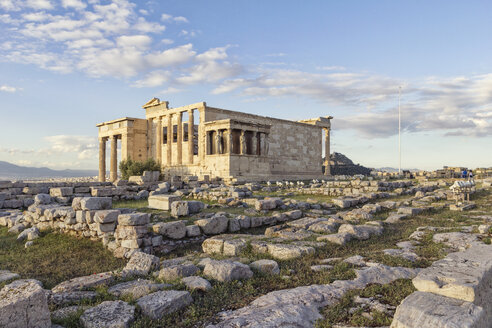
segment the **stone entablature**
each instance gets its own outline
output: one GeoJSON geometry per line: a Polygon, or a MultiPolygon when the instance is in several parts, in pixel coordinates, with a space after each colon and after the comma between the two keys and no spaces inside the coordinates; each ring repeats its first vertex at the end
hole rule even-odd
{"type": "MultiPolygon", "coordinates": [[[[216,177],[231,180],[302,179],[308,179],[322,176],[323,138],[324,133],[324,153],[330,153],[330,116],[296,122],[221,109],[207,106],[205,101],[177,108],[170,108],[168,102],[154,98],[143,106],[146,112],[146,119],[124,118],[98,124],[100,147],[99,155],[100,180],[104,181],[106,166],[106,141],[111,140],[110,173],[110,181],[117,180],[117,152],[118,140],[121,140],[121,158],[142,161],[152,157],[161,165],[165,177],[190,175],[216,177]]],[[[329,169],[325,174],[329,175],[329,169]]]]}

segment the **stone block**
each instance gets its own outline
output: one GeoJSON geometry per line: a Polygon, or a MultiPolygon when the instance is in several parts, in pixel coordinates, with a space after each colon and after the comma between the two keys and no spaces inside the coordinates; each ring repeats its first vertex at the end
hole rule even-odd
{"type": "Polygon", "coordinates": [[[120,214],[118,217],[118,223],[119,225],[128,226],[132,226],[147,225],[150,221],[150,214],[146,213],[131,213],[129,214],[120,214]]]}
{"type": "Polygon", "coordinates": [[[264,273],[275,274],[279,274],[280,272],[278,264],[276,261],[265,259],[261,259],[263,260],[258,260],[250,264],[250,267],[254,269],[264,273]]]}
{"type": "Polygon", "coordinates": [[[220,261],[216,261],[212,260],[207,263],[204,268],[204,273],[205,275],[222,282],[243,279],[249,279],[254,275],[250,268],[246,265],[238,262],[227,260],[220,261]]]}
{"type": "Polygon", "coordinates": [[[105,224],[109,223],[113,223],[117,221],[118,217],[121,213],[119,210],[99,210],[101,211],[96,211],[94,215],[94,221],[98,223],[102,223],[105,224]]]}
{"type": "Polygon", "coordinates": [[[42,205],[46,205],[51,203],[52,201],[52,199],[50,195],[48,194],[37,194],[34,198],[34,200],[35,204],[42,205]]]}
{"type": "Polygon", "coordinates": [[[76,291],[80,291],[89,288],[105,285],[109,285],[114,279],[112,272],[106,272],[104,273],[94,274],[92,275],[79,277],[68,280],[63,282],[51,289],[55,293],[76,291]]]}
{"type": "Polygon", "coordinates": [[[171,205],[173,202],[180,201],[181,198],[177,196],[171,195],[153,195],[148,197],[149,208],[164,210],[168,210],[167,211],[171,210],[171,205]]]}
{"type": "Polygon", "coordinates": [[[417,291],[408,296],[397,308],[390,328],[422,328],[427,327],[460,328],[484,328],[491,327],[492,323],[490,319],[482,308],[470,302],[446,297],[430,293],[417,291]]]}
{"type": "Polygon", "coordinates": [[[199,270],[194,264],[188,263],[184,263],[182,264],[177,264],[162,268],[159,272],[159,278],[165,280],[174,280],[180,278],[191,276],[195,275],[199,270]]]}
{"type": "Polygon", "coordinates": [[[182,308],[187,306],[193,302],[193,300],[189,292],[183,291],[168,290],[166,291],[159,291],[148,295],[141,298],[137,301],[137,305],[141,308],[142,314],[154,320],[158,320],[167,314],[172,313],[182,308]]]}
{"type": "Polygon", "coordinates": [[[229,219],[226,217],[221,215],[217,215],[207,219],[202,219],[195,221],[195,224],[199,226],[202,229],[203,233],[208,235],[219,234],[227,231],[229,219]]]}
{"type": "Polygon", "coordinates": [[[223,239],[215,238],[212,237],[207,239],[203,241],[202,245],[202,249],[204,253],[211,254],[222,254],[223,251],[224,241],[223,239]]]}
{"type": "Polygon", "coordinates": [[[287,260],[301,257],[301,256],[309,254],[313,254],[316,250],[312,247],[306,246],[301,246],[289,244],[268,244],[268,253],[276,259],[283,260],[287,260]]]}
{"type": "Polygon", "coordinates": [[[130,258],[130,260],[122,271],[122,276],[130,276],[132,275],[145,276],[153,270],[157,269],[160,263],[159,258],[153,255],[148,254],[141,252],[135,252],[130,258]]]}
{"type": "Polygon", "coordinates": [[[73,194],[74,188],[72,187],[60,187],[56,188],[51,188],[50,191],[50,196],[55,197],[63,197],[72,196],[73,194]]]}
{"type": "MultiPolygon", "coordinates": [[[[111,209],[112,205],[112,198],[110,197],[85,197],[81,199],[80,200],[80,209],[85,210],[98,210],[111,209]]],[[[75,200],[75,198],[73,202],[77,202],[75,200]]],[[[73,208],[73,204],[72,202],[72,206],[73,208]]]]}
{"type": "Polygon", "coordinates": [[[492,280],[492,246],[488,245],[476,245],[462,252],[451,253],[443,259],[435,262],[429,267],[422,270],[413,280],[413,284],[419,291],[428,292],[462,300],[474,303],[487,309],[492,311],[492,304],[490,304],[492,280]]]}
{"type": "Polygon", "coordinates": [[[153,230],[154,232],[162,235],[168,238],[175,239],[181,239],[185,237],[187,232],[187,229],[185,225],[185,221],[174,221],[172,222],[160,222],[154,225],[153,226],[153,230]]]}
{"type": "Polygon", "coordinates": [[[186,236],[189,237],[195,237],[200,236],[201,232],[200,227],[197,225],[188,225],[190,226],[186,226],[186,236]]]}
{"type": "Polygon", "coordinates": [[[47,299],[45,291],[41,286],[41,283],[35,280],[17,280],[0,289],[0,327],[9,328],[51,328],[51,322],[47,299]]]}
{"type": "Polygon", "coordinates": [[[176,201],[171,204],[171,216],[177,218],[181,216],[188,216],[190,213],[187,201],[176,201]]]}
{"type": "Polygon", "coordinates": [[[123,301],[119,300],[117,301],[105,301],[94,307],[87,309],[80,317],[80,322],[84,328],[99,328],[103,327],[110,328],[129,328],[131,323],[134,321],[134,317],[135,307],[123,301]]]}

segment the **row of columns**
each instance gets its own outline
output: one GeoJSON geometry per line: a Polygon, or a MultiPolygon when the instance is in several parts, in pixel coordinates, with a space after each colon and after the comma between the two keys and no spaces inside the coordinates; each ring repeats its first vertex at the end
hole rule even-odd
{"type": "MultiPolygon", "coordinates": [[[[117,145],[118,135],[109,136],[110,142],[110,181],[113,182],[117,179],[117,145]]],[[[99,138],[99,182],[105,182],[106,178],[106,142],[109,137],[107,137],[99,138]]]]}
{"type": "MultiPolygon", "coordinates": [[[[215,148],[218,154],[231,154],[233,151],[233,140],[232,129],[222,130],[208,131],[208,133],[215,132],[215,140],[209,140],[208,145],[208,154],[212,154],[212,141],[215,145],[215,148]],[[223,144],[226,147],[223,150],[223,144]],[[224,131],[226,135],[224,138],[224,131]]],[[[268,155],[268,134],[262,133],[255,131],[251,131],[252,135],[252,146],[251,153],[255,156],[258,152],[257,147],[258,139],[258,135],[260,138],[260,155],[268,155]]],[[[239,154],[243,155],[247,155],[247,149],[246,130],[240,130],[239,150],[239,154]]]]}
{"type": "MultiPolygon", "coordinates": [[[[184,135],[182,117],[182,112],[175,114],[170,114],[166,115],[167,119],[167,137],[166,162],[169,166],[172,162],[172,148],[174,131],[173,130],[173,119],[174,115],[177,115],[177,162],[178,165],[183,164],[183,137],[184,135]]],[[[194,150],[194,117],[193,110],[188,110],[188,160],[188,164],[193,164],[194,150]]],[[[162,163],[163,128],[162,123],[164,116],[157,117],[157,139],[155,144],[156,148],[156,155],[158,163],[162,163]]]]}

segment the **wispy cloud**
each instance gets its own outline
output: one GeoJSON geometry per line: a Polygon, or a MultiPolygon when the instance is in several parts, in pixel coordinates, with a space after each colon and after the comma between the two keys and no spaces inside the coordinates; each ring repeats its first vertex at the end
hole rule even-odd
{"type": "Polygon", "coordinates": [[[7,85],[0,85],[0,92],[3,92],[14,93],[23,89],[20,88],[7,85]]]}

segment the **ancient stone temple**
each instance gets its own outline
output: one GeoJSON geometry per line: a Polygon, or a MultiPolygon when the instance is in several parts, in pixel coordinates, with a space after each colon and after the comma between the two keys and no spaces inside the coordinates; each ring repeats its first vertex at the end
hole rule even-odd
{"type": "MultiPolygon", "coordinates": [[[[298,121],[292,121],[255,115],[211,107],[202,102],[171,109],[168,102],[154,98],[143,106],[146,112],[146,119],[132,118],[127,117],[98,124],[99,133],[99,179],[105,181],[106,163],[106,142],[110,140],[110,181],[117,180],[117,161],[118,139],[121,144],[121,159],[131,159],[140,162],[152,157],[159,163],[165,176],[176,175],[182,176],[195,175],[201,178],[206,176],[222,178],[227,181],[246,181],[274,179],[307,179],[318,178],[323,175],[323,137],[326,154],[330,154],[330,116],[298,121]]],[[[330,175],[329,165],[324,174],[330,175]]]]}

